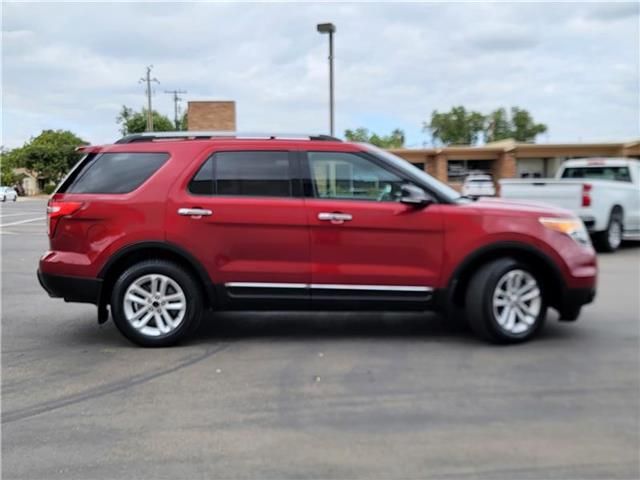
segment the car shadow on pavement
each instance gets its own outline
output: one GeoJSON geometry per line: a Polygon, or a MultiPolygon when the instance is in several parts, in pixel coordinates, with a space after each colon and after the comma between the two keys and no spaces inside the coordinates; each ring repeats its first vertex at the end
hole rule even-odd
{"type": "MultiPolygon", "coordinates": [[[[222,341],[264,340],[278,342],[325,340],[345,341],[356,340],[387,341],[402,340],[440,343],[490,345],[477,338],[468,327],[456,324],[442,316],[432,313],[363,312],[208,312],[193,335],[179,345],[187,347],[222,341]]],[[[120,334],[110,318],[106,324],[98,326],[92,321],[78,319],[73,328],[65,329],[64,335],[60,334],[60,342],[78,347],[135,347],[120,334]]],[[[557,314],[549,312],[545,328],[534,341],[563,341],[574,339],[580,329],[574,326],[557,322],[557,314]]],[[[49,343],[57,343],[54,335],[49,338],[49,343]]],[[[507,348],[510,346],[494,346],[498,348],[507,348]]]]}
{"type": "Polygon", "coordinates": [[[411,339],[425,341],[453,341],[474,342],[475,340],[467,329],[453,325],[440,316],[432,313],[362,312],[226,312],[210,314],[202,323],[192,340],[192,342],[218,340],[266,339],[270,341],[289,341],[366,339],[370,340],[411,339]]]}

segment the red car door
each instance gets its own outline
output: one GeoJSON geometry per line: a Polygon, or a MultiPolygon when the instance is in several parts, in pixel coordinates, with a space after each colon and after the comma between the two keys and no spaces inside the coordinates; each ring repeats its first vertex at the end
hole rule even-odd
{"type": "Polygon", "coordinates": [[[273,306],[272,300],[287,300],[289,304],[302,303],[309,299],[308,286],[310,281],[308,224],[303,200],[298,192],[293,173],[297,167],[295,154],[285,150],[237,150],[217,151],[204,160],[182,181],[175,186],[167,210],[167,240],[191,253],[205,268],[225,304],[238,300],[245,306],[253,299],[257,308],[273,306]]]}
{"type": "Polygon", "coordinates": [[[309,178],[306,203],[311,242],[311,294],[313,303],[319,308],[335,303],[340,306],[346,301],[398,301],[418,307],[430,298],[440,274],[443,252],[443,219],[440,207],[436,203],[421,209],[398,202],[401,185],[408,181],[375,158],[356,152],[311,151],[306,153],[305,170],[309,178]]]}

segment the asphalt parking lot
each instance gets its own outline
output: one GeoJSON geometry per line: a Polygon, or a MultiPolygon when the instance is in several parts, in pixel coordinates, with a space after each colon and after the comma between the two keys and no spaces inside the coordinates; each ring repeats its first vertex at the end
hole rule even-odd
{"type": "Polygon", "coordinates": [[[536,341],[520,346],[499,347],[483,344],[467,334],[450,328],[439,317],[421,314],[239,313],[211,317],[187,346],[149,351],[128,344],[110,321],[98,327],[94,307],[49,299],[34,277],[38,257],[47,247],[43,200],[22,200],[1,206],[2,282],[2,473],[4,479],[201,478],[640,478],[640,246],[628,246],[616,254],[600,256],[599,296],[575,324],[558,322],[551,313],[546,329],[536,341]]]}

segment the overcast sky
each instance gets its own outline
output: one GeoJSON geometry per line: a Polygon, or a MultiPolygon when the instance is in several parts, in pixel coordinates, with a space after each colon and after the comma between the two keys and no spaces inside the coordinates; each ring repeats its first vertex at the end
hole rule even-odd
{"type": "Polygon", "coordinates": [[[640,49],[639,3],[555,3],[528,4],[508,3],[314,4],[108,3],[4,3],[2,18],[2,144],[16,147],[43,129],[69,129],[92,143],[113,142],[119,134],[115,119],[122,104],[140,109],[145,102],[144,87],[137,82],[148,64],[154,64],[153,74],[162,82],[155,86],[154,109],[173,117],[171,97],[164,90],[187,89],[186,100],[236,100],[239,131],[327,132],[327,37],[316,33],[315,23],[330,21],[336,23],[336,131],[341,135],[345,129],[363,126],[384,134],[397,127],[406,130],[409,146],[420,146],[431,141],[420,129],[435,108],[442,111],[459,104],[486,113],[500,106],[521,106],[550,127],[538,142],[629,140],[640,136],[640,49]]]}

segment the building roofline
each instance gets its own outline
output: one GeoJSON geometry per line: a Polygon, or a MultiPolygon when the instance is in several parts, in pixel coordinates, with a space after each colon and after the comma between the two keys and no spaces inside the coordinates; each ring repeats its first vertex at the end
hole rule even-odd
{"type": "Polygon", "coordinates": [[[498,153],[524,151],[547,150],[551,149],[566,150],[601,149],[623,149],[633,147],[640,145],[640,139],[624,142],[603,142],[581,143],[544,143],[540,144],[528,143],[519,143],[511,141],[506,141],[494,142],[484,145],[454,145],[442,147],[422,148],[415,149],[411,148],[394,148],[389,150],[395,153],[412,153],[428,155],[432,155],[454,153],[458,154],[465,153],[498,153]]]}

